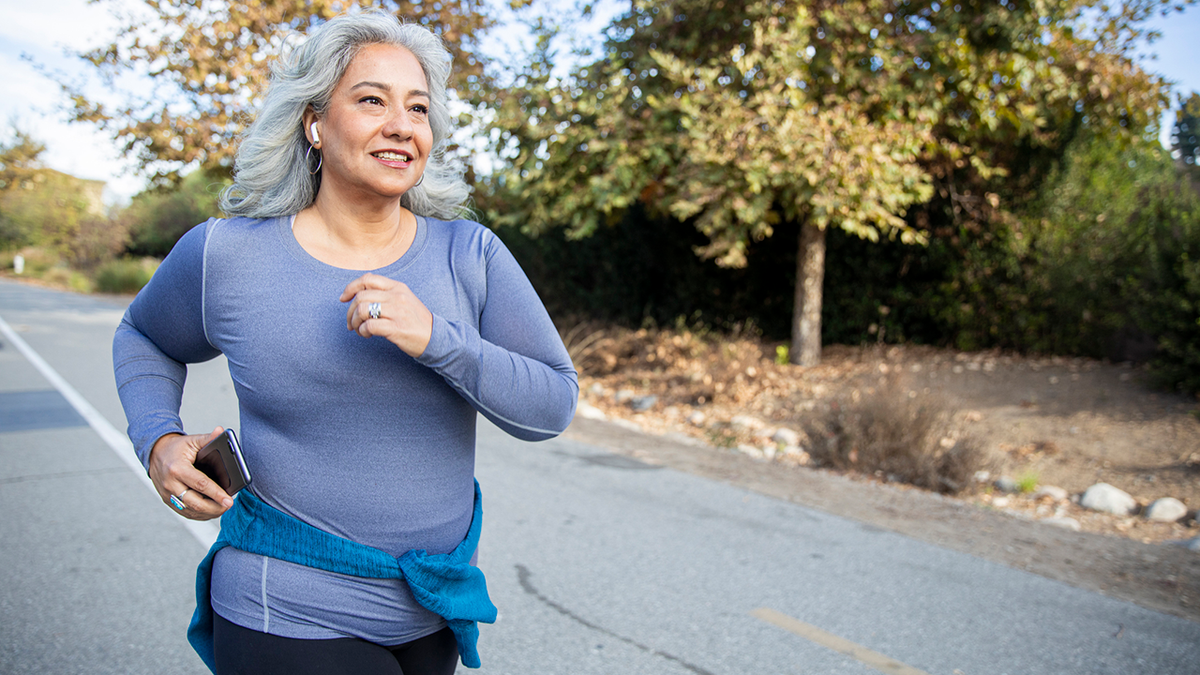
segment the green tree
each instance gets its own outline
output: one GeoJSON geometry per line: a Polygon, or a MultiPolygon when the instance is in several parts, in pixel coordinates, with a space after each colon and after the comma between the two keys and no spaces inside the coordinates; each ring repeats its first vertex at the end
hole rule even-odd
{"type": "Polygon", "coordinates": [[[119,217],[130,233],[130,241],[127,249],[130,254],[141,256],[165,257],[178,240],[192,227],[210,217],[219,215],[218,199],[220,190],[229,182],[225,177],[201,169],[192,172],[183,177],[178,185],[165,187],[151,188],[135,196],[119,217]]]}
{"type": "Polygon", "coordinates": [[[706,234],[709,243],[695,252],[729,266],[743,265],[748,244],[771,236],[780,222],[800,223],[791,358],[795,363],[816,364],[820,353],[820,314],[826,230],[832,226],[874,241],[883,237],[919,242],[931,236],[1016,223],[1004,201],[1029,199],[1039,177],[1028,169],[1044,154],[1060,153],[1080,127],[1100,130],[1118,143],[1145,140],[1166,100],[1165,84],[1135,66],[1132,50],[1152,36],[1144,27],[1146,17],[1171,5],[1163,0],[1106,3],[1081,0],[963,0],[952,5],[930,0],[717,0],[635,0],[629,13],[610,25],[605,54],[556,79],[546,34],[527,71],[500,103],[494,125],[507,169],[494,180],[504,209],[493,212],[497,222],[536,232],[565,226],[569,237],[585,237],[640,202],[652,213],[668,214],[706,234]]]}
{"type": "Polygon", "coordinates": [[[18,206],[22,194],[33,190],[44,177],[45,168],[40,158],[45,149],[44,145],[22,130],[13,127],[11,140],[0,144],[0,248],[15,248],[32,242],[37,225],[27,217],[18,206]]]}
{"type": "Polygon", "coordinates": [[[1154,143],[1122,149],[1101,138],[1086,133],[1075,142],[1046,182],[1041,199],[1031,209],[1028,245],[1021,256],[1030,303],[1016,314],[1031,317],[1036,333],[1028,337],[1038,350],[1151,361],[1164,384],[1187,391],[1200,391],[1200,194],[1190,188],[1166,150],[1154,143]]]}
{"type": "Polygon", "coordinates": [[[79,268],[91,268],[120,251],[125,245],[126,232],[109,218],[102,201],[103,182],[82,179],[45,167],[41,161],[44,145],[25,132],[14,128],[10,143],[0,145],[0,247],[12,249],[31,245],[47,248],[79,268]]]}
{"type": "Polygon", "coordinates": [[[1196,167],[1200,158],[1200,93],[1193,92],[1187,99],[1179,97],[1179,107],[1172,132],[1172,148],[1179,153],[1179,159],[1188,167],[1196,167]]]}
{"type": "MultiPolygon", "coordinates": [[[[440,34],[456,60],[452,84],[464,100],[478,100],[489,92],[479,40],[493,23],[486,0],[442,0],[430,3],[413,0],[247,0],[235,3],[218,0],[143,0],[141,7],[120,17],[124,25],[108,45],[76,55],[92,65],[115,105],[86,94],[87,83],[59,80],[69,99],[72,119],[96,124],[108,132],[156,183],[175,182],[192,167],[229,172],[238,136],[249,120],[248,115],[265,91],[272,62],[291,39],[340,12],[378,6],[406,20],[423,24],[440,34]]],[[[511,0],[513,5],[523,5],[528,0],[511,0]]]]}

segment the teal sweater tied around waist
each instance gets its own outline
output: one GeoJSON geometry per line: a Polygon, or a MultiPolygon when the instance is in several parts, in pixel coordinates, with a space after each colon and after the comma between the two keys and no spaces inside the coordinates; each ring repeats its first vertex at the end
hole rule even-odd
{"type": "Polygon", "coordinates": [[[188,640],[209,669],[215,672],[213,641],[213,613],[210,596],[212,563],[216,553],[227,545],[248,552],[332,572],[377,579],[405,579],[417,601],[426,608],[443,617],[456,637],[460,658],[464,666],[477,669],[481,664],[477,650],[478,622],[495,623],[497,610],[488,597],[484,573],[469,563],[478,545],[482,521],[481,491],[476,480],[473,517],[466,537],[451,553],[430,555],[424,550],[410,551],[397,558],[381,550],[330,534],[294,518],[268,505],[247,490],[238,494],[234,504],[222,517],[220,535],[198,567],[196,587],[197,606],[188,630],[188,640]]]}

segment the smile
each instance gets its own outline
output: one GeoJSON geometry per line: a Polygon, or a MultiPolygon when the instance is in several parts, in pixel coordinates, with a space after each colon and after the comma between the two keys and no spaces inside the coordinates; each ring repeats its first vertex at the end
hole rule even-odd
{"type": "Polygon", "coordinates": [[[413,157],[405,153],[401,153],[390,151],[384,151],[371,154],[375,157],[387,161],[398,161],[403,162],[412,161],[413,157]]]}

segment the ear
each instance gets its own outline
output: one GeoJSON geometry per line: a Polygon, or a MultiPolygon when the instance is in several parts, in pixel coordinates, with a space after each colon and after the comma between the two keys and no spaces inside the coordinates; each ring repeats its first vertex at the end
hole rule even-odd
{"type": "Polygon", "coordinates": [[[321,144],[319,132],[319,121],[315,112],[310,108],[303,114],[302,123],[309,143],[314,147],[319,149],[321,144]]]}

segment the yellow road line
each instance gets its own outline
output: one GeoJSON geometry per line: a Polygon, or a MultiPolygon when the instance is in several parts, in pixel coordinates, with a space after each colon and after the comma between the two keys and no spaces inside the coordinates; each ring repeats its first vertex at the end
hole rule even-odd
{"type": "Polygon", "coordinates": [[[786,630],[820,645],[851,657],[879,671],[893,675],[930,675],[925,672],[907,665],[896,660],[784,614],[772,609],[763,607],[749,612],[752,616],[786,630]]]}

